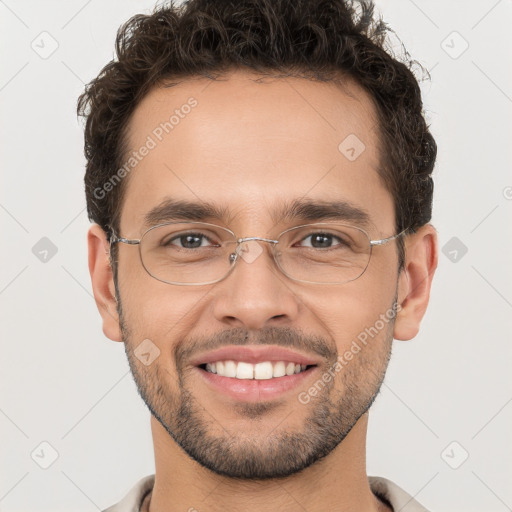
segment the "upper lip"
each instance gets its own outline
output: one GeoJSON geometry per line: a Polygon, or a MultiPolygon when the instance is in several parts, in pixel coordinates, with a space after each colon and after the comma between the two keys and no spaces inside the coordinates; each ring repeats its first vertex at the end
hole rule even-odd
{"type": "Polygon", "coordinates": [[[290,362],[306,365],[316,365],[320,362],[309,356],[282,347],[266,345],[251,346],[245,345],[244,346],[230,345],[201,355],[195,358],[192,362],[193,366],[198,366],[209,363],[228,360],[241,361],[253,364],[268,361],[275,362],[279,361],[290,362]]]}

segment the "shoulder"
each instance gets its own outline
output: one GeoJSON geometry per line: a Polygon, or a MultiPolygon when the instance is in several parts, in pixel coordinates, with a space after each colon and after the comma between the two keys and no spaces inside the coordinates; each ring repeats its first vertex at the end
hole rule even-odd
{"type": "Polygon", "coordinates": [[[155,475],[149,475],[139,480],[124,497],[121,501],[102,511],[103,512],[139,512],[143,500],[147,493],[150,492],[154,484],[155,475]]]}
{"type": "Polygon", "coordinates": [[[372,476],[368,476],[370,487],[373,493],[378,497],[389,504],[395,511],[408,512],[430,512],[424,507],[409,494],[392,481],[382,477],[372,476]]]}

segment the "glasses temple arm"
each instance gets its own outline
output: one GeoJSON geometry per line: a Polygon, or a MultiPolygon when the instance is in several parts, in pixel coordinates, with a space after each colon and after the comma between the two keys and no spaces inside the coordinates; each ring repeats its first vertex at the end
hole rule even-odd
{"type": "Polygon", "coordinates": [[[397,238],[398,238],[403,235],[408,231],[408,228],[405,228],[404,230],[399,233],[384,239],[376,240],[370,240],[370,245],[382,245],[397,238]]]}

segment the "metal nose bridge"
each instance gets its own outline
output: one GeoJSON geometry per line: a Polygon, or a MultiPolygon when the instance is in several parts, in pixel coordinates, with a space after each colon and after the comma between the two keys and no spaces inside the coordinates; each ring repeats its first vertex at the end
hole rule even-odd
{"type": "Polygon", "coordinates": [[[276,244],[280,241],[276,240],[259,237],[245,237],[243,238],[237,238],[237,247],[235,252],[231,253],[229,257],[231,263],[235,262],[240,254],[244,250],[242,244],[248,241],[260,241],[267,242],[272,244],[276,244]]]}
{"type": "Polygon", "coordinates": [[[258,237],[246,237],[244,238],[238,238],[237,240],[238,244],[242,243],[246,241],[250,241],[255,240],[263,241],[276,244],[277,243],[280,241],[276,240],[275,240],[258,237]]]}

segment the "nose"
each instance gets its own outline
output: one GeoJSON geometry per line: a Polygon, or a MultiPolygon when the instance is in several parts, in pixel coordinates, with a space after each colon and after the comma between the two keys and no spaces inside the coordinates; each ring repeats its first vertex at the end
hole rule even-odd
{"type": "Polygon", "coordinates": [[[272,256],[270,244],[259,240],[249,240],[242,242],[239,246],[237,258],[235,266],[229,275],[222,281],[218,283],[214,305],[214,315],[217,320],[232,327],[244,327],[248,329],[260,329],[269,325],[282,325],[289,324],[298,318],[300,301],[294,292],[288,278],[282,274],[276,265],[272,256]]]}

